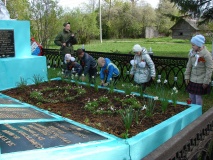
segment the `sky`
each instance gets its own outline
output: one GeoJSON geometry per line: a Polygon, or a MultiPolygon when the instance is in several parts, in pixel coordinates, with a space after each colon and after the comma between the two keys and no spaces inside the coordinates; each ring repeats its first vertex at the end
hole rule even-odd
{"type": "MultiPolygon", "coordinates": [[[[72,8],[79,7],[80,4],[80,6],[83,5],[83,3],[87,3],[90,1],[88,0],[59,0],[59,4],[63,7],[67,7],[72,8]]],[[[159,0],[143,0],[145,1],[150,4],[151,4],[153,8],[157,8],[157,6],[159,2],[159,0]]]]}

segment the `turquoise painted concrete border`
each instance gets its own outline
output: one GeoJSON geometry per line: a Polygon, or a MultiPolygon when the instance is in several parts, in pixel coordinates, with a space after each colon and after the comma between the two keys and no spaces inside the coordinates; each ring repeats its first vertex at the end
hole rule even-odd
{"type": "MultiPolygon", "coordinates": [[[[145,131],[140,133],[137,135],[126,140],[127,142],[130,146],[130,151],[131,159],[136,160],[140,160],[144,157],[150,153],[177,133],[196,119],[202,114],[202,107],[199,105],[190,105],[190,107],[182,112],[176,115],[157,125],[145,131]]],[[[182,103],[183,105],[186,103],[182,103]]]]}
{"type": "Polygon", "coordinates": [[[31,55],[30,33],[30,22],[28,21],[6,20],[0,20],[0,30],[14,30],[14,37],[15,57],[4,58],[0,58],[0,76],[1,74],[0,83],[0,91],[3,90],[16,87],[18,83],[19,83],[21,78],[26,81],[27,81],[27,84],[33,84],[33,76],[38,76],[44,80],[42,81],[47,81],[47,72],[46,57],[44,56],[35,56],[31,55]]]}
{"type": "MultiPolygon", "coordinates": [[[[58,159],[63,158],[69,160],[86,160],[90,159],[95,160],[131,160],[140,160],[155,149],[188,125],[202,114],[202,107],[199,105],[190,105],[190,107],[182,112],[155,126],[133,137],[126,139],[122,139],[113,135],[107,133],[74,121],[60,116],[50,112],[22,102],[22,105],[12,105],[18,107],[31,107],[40,111],[46,114],[54,117],[54,119],[20,120],[22,121],[16,120],[4,121],[4,123],[32,122],[44,122],[57,120],[61,121],[64,120],[68,122],[101,135],[108,138],[107,140],[104,140],[80,144],[76,144],[67,146],[63,146],[44,149],[39,149],[27,151],[17,152],[6,154],[1,154],[0,159],[5,160],[9,159],[14,160],[18,157],[24,160],[35,160],[39,159],[41,160],[58,159]]],[[[186,103],[178,102],[178,104],[187,105],[186,103]]],[[[117,90],[117,91],[122,93],[125,91],[117,90]]],[[[60,78],[56,78],[53,80],[60,80],[60,78]]],[[[0,96],[5,96],[1,94],[0,96]]]]}

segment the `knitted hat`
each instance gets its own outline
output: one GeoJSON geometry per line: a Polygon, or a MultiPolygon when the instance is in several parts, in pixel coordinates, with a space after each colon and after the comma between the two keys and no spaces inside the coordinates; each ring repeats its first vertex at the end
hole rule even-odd
{"type": "Polygon", "coordinates": [[[99,57],[97,61],[100,68],[101,67],[104,65],[105,61],[103,57],[99,57]]]}
{"type": "Polygon", "coordinates": [[[70,24],[70,22],[65,22],[63,25],[64,27],[68,24],[70,24]]]}
{"type": "Polygon", "coordinates": [[[142,47],[138,44],[136,44],[137,45],[134,45],[132,50],[134,51],[132,52],[141,52],[142,51],[142,47]]]}
{"type": "Polygon", "coordinates": [[[64,60],[67,61],[65,60],[70,60],[71,58],[71,54],[65,54],[65,56],[64,60]]]}
{"type": "Polygon", "coordinates": [[[204,45],[205,41],[205,37],[202,35],[197,35],[193,37],[192,36],[191,43],[199,47],[202,47],[204,45]]]}

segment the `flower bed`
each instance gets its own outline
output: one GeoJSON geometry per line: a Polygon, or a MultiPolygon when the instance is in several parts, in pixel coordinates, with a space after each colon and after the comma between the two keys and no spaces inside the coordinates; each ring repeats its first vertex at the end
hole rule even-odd
{"type": "Polygon", "coordinates": [[[104,89],[93,88],[88,85],[85,86],[78,83],[68,83],[64,81],[52,81],[36,85],[27,86],[3,91],[3,93],[27,103],[29,103],[38,107],[55,113],[73,120],[87,125],[97,129],[114,135],[123,138],[128,138],[123,140],[129,144],[130,148],[130,156],[134,159],[139,159],[143,157],[170,138],[187,125],[201,115],[201,106],[189,106],[185,103],[169,103],[166,110],[162,109],[160,100],[155,101],[152,97],[142,97],[134,95],[127,95],[119,93],[113,93],[108,90],[104,89]]]}

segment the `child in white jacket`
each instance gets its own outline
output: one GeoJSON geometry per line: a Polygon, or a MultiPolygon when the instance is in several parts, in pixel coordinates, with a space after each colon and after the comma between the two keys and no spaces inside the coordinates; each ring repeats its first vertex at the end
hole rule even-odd
{"type": "Polygon", "coordinates": [[[156,75],[155,67],[154,63],[148,53],[146,49],[147,48],[142,47],[138,44],[137,44],[133,46],[133,49],[132,49],[135,55],[134,58],[135,59],[130,61],[130,62],[132,66],[130,73],[131,76],[134,76],[134,80],[137,84],[141,85],[142,89],[143,93],[144,92],[147,86],[147,85],[151,79],[154,80],[156,75]]]}

